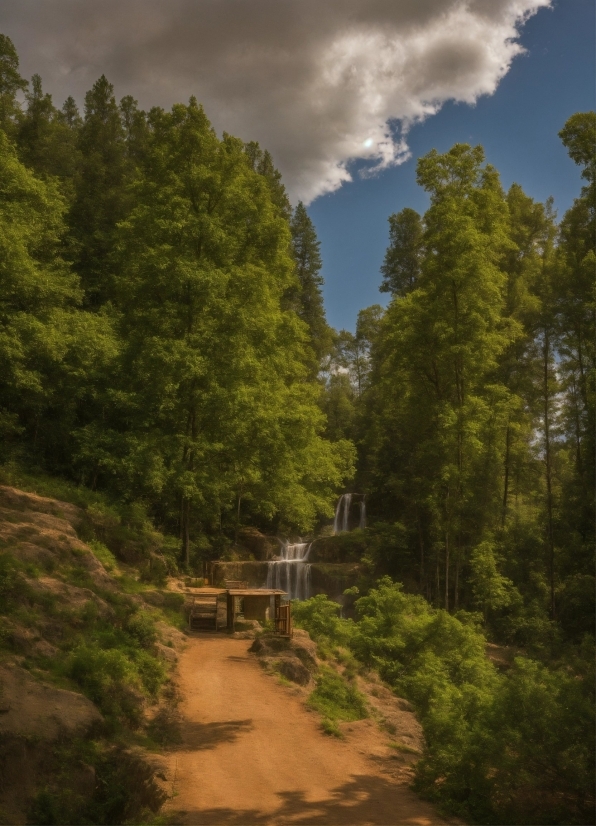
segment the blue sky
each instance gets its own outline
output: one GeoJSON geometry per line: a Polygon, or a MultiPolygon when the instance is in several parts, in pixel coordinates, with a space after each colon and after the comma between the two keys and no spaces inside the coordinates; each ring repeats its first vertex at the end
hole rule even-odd
{"type": "Polygon", "coordinates": [[[542,9],[524,25],[521,42],[528,52],[516,58],[494,95],[482,97],[475,106],[447,103],[439,113],[413,128],[408,139],[413,158],[400,166],[391,168],[372,179],[359,179],[315,200],[308,209],[317,229],[323,258],[324,296],[328,321],[333,327],[354,330],[358,311],[374,303],[386,304],[387,296],[377,291],[381,278],[379,271],[388,241],[388,215],[408,206],[424,212],[427,198],[415,183],[416,159],[434,148],[443,153],[458,141],[483,145],[488,161],[498,169],[505,187],[517,181],[531,197],[543,201],[552,194],[559,216],[571,205],[581,186],[579,170],[570,160],[557,135],[569,115],[595,108],[595,5],[593,0],[558,0],[552,9],[542,9]]]}

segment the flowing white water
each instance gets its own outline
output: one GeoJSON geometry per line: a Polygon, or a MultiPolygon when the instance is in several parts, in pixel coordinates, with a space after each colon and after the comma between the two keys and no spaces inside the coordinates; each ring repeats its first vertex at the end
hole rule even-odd
{"type": "Polygon", "coordinates": [[[310,549],[312,543],[283,543],[282,548],[282,556],[280,560],[271,561],[267,563],[267,577],[266,588],[282,590],[288,593],[289,599],[304,600],[310,598],[311,566],[307,561],[310,549]]]}
{"type": "Polygon", "coordinates": [[[337,533],[348,531],[348,524],[349,514],[352,497],[352,493],[346,493],[341,496],[338,502],[336,509],[334,523],[334,534],[339,534],[337,533]]]}
{"type": "Polygon", "coordinates": [[[366,526],[366,510],[365,497],[364,495],[360,504],[360,518],[359,527],[362,531],[366,526]]]}

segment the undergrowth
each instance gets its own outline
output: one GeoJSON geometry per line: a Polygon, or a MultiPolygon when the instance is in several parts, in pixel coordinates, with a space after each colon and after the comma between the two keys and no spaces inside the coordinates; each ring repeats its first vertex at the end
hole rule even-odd
{"type": "MultiPolygon", "coordinates": [[[[293,606],[296,625],[307,629],[321,650],[336,657],[342,648],[351,651],[357,662],[351,665],[352,674],[359,666],[377,670],[381,677],[413,704],[425,732],[426,750],[416,767],[415,788],[423,795],[471,822],[491,824],[580,824],[593,822],[594,730],[594,685],[593,640],[587,639],[579,646],[567,648],[566,658],[548,665],[520,656],[507,672],[498,671],[485,655],[486,640],[475,617],[461,612],[457,617],[431,607],[422,597],[404,594],[401,585],[385,578],[366,596],[356,600],[357,621],[340,619],[338,605],[321,595],[293,606]]],[[[343,679],[324,668],[311,702],[325,715],[330,731],[337,729],[338,709],[358,708],[343,679]]]]}
{"type": "Polygon", "coordinates": [[[340,674],[329,666],[322,666],[317,677],[316,686],[308,700],[308,705],[323,716],[322,727],[325,732],[337,736],[341,736],[341,732],[337,724],[343,721],[347,722],[359,720],[368,716],[365,700],[362,694],[340,674]]]}

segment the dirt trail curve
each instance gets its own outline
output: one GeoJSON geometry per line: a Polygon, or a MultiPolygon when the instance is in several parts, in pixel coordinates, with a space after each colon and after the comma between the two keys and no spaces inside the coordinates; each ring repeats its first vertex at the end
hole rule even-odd
{"type": "Polygon", "coordinates": [[[167,808],[175,823],[217,825],[319,824],[323,826],[378,824],[401,826],[446,823],[430,805],[420,800],[405,784],[387,776],[375,761],[360,752],[353,737],[343,742],[322,734],[317,716],[306,709],[302,700],[263,671],[253,656],[247,653],[251,642],[213,634],[202,634],[191,639],[180,659],[180,678],[183,745],[168,756],[168,772],[175,794],[167,808]]]}

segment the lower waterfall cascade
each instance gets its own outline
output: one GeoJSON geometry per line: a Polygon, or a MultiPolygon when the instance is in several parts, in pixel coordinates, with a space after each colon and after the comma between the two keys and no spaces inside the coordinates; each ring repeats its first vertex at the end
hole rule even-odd
{"type": "Polygon", "coordinates": [[[281,559],[267,562],[267,575],[266,588],[271,589],[276,589],[285,591],[290,599],[305,600],[310,598],[311,567],[307,560],[312,543],[292,543],[284,542],[282,546],[281,559]]]}

